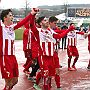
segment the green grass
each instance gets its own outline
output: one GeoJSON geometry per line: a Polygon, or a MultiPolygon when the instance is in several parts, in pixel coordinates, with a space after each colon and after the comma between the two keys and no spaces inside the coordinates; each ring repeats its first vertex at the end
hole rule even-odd
{"type": "Polygon", "coordinates": [[[15,40],[22,40],[23,38],[23,31],[25,30],[21,29],[17,29],[16,31],[15,29],[15,40]]]}

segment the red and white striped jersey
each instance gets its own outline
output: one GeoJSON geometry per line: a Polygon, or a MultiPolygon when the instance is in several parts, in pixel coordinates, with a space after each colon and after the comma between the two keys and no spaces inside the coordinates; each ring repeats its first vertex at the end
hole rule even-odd
{"type": "Polygon", "coordinates": [[[2,34],[1,32],[2,36],[1,34],[2,40],[3,43],[1,49],[2,47],[2,54],[5,55],[14,55],[15,54],[15,50],[14,41],[15,37],[14,28],[15,24],[9,26],[5,26],[1,21],[1,25],[2,29],[1,28],[2,32],[2,34]]]}
{"type": "Polygon", "coordinates": [[[15,35],[14,30],[15,30],[24,25],[30,20],[30,23],[33,24],[34,22],[35,15],[32,15],[31,13],[27,15],[24,19],[17,23],[17,26],[16,24],[12,24],[12,25],[6,27],[1,20],[0,25],[0,55],[14,55],[15,51],[14,41],[15,37],[15,35]]]}
{"type": "Polygon", "coordinates": [[[72,31],[68,33],[67,36],[67,45],[70,46],[76,46],[77,44],[77,36],[76,31],[72,31]]]}
{"type": "Polygon", "coordinates": [[[52,56],[53,56],[54,52],[54,46],[55,42],[54,44],[55,40],[53,37],[53,31],[51,30],[41,30],[43,29],[37,31],[39,31],[40,43],[40,45],[42,49],[43,53],[43,55],[52,56]]]}

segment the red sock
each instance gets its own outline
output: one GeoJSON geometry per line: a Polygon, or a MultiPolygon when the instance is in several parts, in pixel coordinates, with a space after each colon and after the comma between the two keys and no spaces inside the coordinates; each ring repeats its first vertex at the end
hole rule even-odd
{"type": "Polygon", "coordinates": [[[68,58],[68,68],[70,68],[71,58],[68,58]]]}
{"type": "Polygon", "coordinates": [[[55,75],[55,79],[57,87],[58,88],[60,88],[60,76],[59,75],[55,75]]]}
{"type": "Polygon", "coordinates": [[[75,66],[76,61],[77,63],[78,58],[77,56],[74,60],[74,62],[72,66],[75,66]]]}
{"type": "Polygon", "coordinates": [[[44,85],[43,86],[44,90],[50,90],[49,83],[48,82],[48,78],[46,77],[44,77],[44,85]]]}
{"type": "Polygon", "coordinates": [[[49,87],[51,88],[52,87],[51,84],[51,78],[49,78],[49,87]]]}

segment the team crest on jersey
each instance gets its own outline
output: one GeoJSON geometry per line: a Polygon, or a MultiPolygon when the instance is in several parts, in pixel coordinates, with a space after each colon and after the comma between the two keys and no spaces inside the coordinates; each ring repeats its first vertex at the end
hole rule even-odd
{"type": "Polygon", "coordinates": [[[13,28],[11,27],[8,28],[10,29],[8,30],[13,31],[13,28]]]}
{"type": "Polygon", "coordinates": [[[67,34],[69,35],[67,36],[71,37],[75,37],[75,32],[71,32],[67,34]]]}
{"type": "Polygon", "coordinates": [[[13,28],[11,27],[9,27],[9,29],[7,33],[8,33],[8,35],[12,36],[13,34],[13,28]]]}
{"type": "Polygon", "coordinates": [[[75,37],[75,33],[72,33],[72,37],[75,37]]]}

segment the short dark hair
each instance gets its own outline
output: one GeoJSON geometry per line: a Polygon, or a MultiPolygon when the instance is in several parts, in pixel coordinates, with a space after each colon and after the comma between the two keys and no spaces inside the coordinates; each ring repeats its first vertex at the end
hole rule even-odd
{"type": "Polygon", "coordinates": [[[70,26],[73,24],[75,23],[70,23],[70,26]]]}
{"type": "Polygon", "coordinates": [[[36,24],[37,22],[40,26],[41,21],[46,17],[44,16],[39,17],[36,21],[36,24]]]}
{"type": "Polygon", "coordinates": [[[59,20],[54,16],[52,16],[49,18],[49,22],[53,22],[59,20]]]}
{"type": "Polygon", "coordinates": [[[1,19],[3,23],[4,21],[4,17],[5,17],[10,13],[8,12],[12,12],[12,10],[10,9],[5,9],[7,10],[3,10],[1,13],[1,19]]]}

